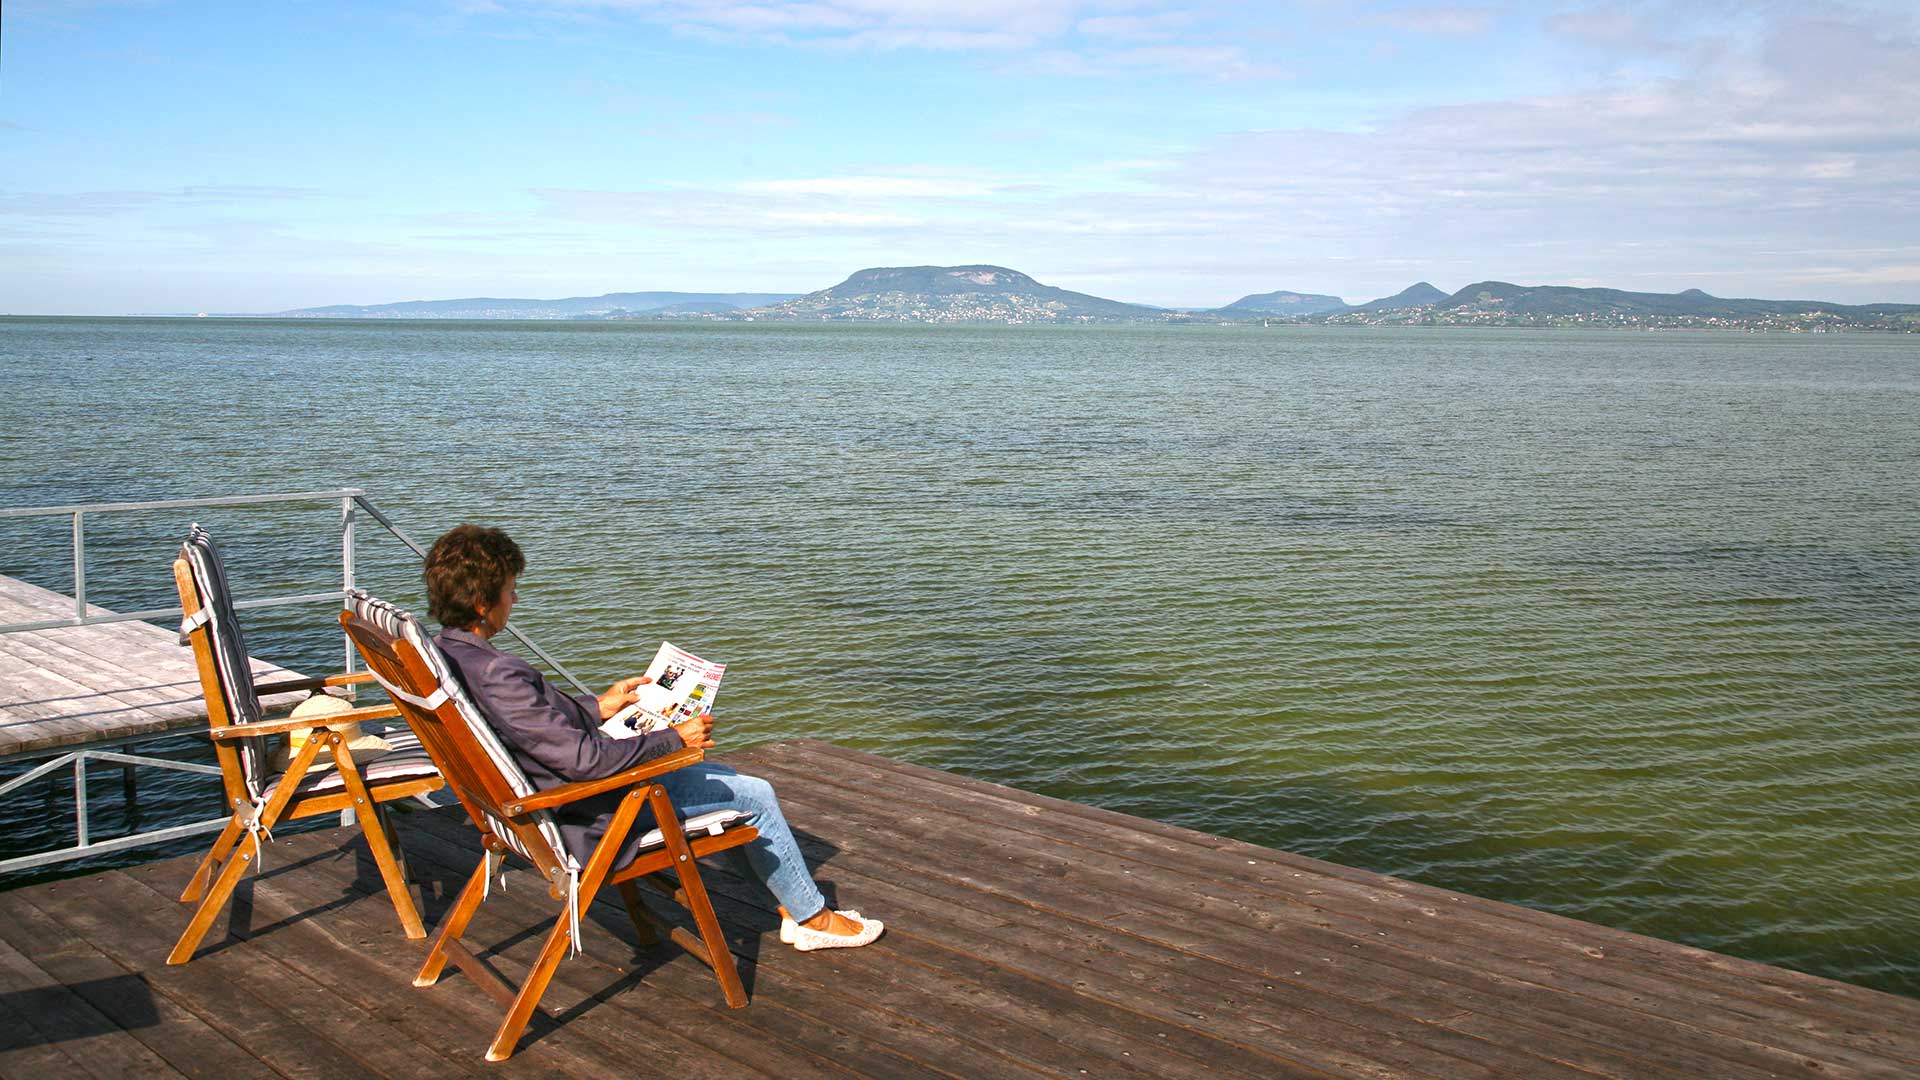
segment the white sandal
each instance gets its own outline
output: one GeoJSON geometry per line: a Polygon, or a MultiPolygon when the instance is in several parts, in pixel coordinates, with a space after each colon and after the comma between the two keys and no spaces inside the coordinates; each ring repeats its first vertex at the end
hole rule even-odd
{"type": "MultiPolygon", "coordinates": [[[[795,936],[798,925],[786,911],[783,907],[778,908],[782,920],[779,932],[779,940],[783,943],[792,945],[795,941],[795,936]]],[[[864,922],[864,916],[856,910],[847,909],[837,912],[854,920],[864,922]]]]}
{"type": "Polygon", "coordinates": [[[840,910],[835,913],[862,925],[860,931],[850,936],[809,929],[796,923],[790,918],[784,918],[780,936],[783,942],[790,943],[799,951],[809,951],[825,948],[849,948],[867,945],[878,938],[884,930],[884,924],[879,920],[867,920],[854,910],[840,910]]]}

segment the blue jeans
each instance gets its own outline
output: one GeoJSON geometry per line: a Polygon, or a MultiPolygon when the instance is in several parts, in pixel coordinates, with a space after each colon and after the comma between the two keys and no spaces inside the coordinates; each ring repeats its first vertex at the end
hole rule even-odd
{"type": "MultiPolygon", "coordinates": [[[[769,782],[712,762],[700,762],[663,775],[652,781],[665,788],[678,812],[685,818],[716,810],[733,809],[747,812],[746,821],[760,832],[755,840],[722,853],[742,876],[759,879],[794,919],[803,922],[826,909],[826,900],[814,882],[769,782]]],[[[655,826],[650,807],[643,809],[631,835],[636,837],[655,826]]]]}

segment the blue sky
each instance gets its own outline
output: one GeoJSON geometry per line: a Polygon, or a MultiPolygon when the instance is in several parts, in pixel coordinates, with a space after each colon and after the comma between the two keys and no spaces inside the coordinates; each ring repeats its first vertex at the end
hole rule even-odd
{"type": "Polygon", "coordinates": [[[1376,3],[1179,3],[1156,0],[712,0],[200,3],[9,0],[0,11],[0,313],[240,312],[479,295],[547,297],[636,290],[809,292],[871,265],[999,263],[1061,286],[1148,304],[1214,307],[1249,293],[1293,288],[1365,301],[1423,279],[1450,290],[1482,278],[1727,295],[1920,302],[1920,18],[1914,5],[1716,2],[1482,6],[1376,3]]]}

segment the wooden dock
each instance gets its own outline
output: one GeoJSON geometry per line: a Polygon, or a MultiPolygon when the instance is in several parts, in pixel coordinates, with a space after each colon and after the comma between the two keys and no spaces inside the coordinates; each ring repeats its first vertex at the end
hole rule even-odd
{"type": "MultiPolygon", "coordinates": [[[[564,963],[519,1053],[498,1066],[481,1059],[499,1007],[460,975],[422,990],[409,985],[425,944],[404,939],[356,832],[331,830],[281,838],[267,847],[265,872],[241,888],[226,932],[184,968],[160,962],[187,916],[176,896],[192,863],[175,860],[0,893],[0,1075],[286,1077],[553,1076],[1079,1078],[1563,1078],[1907,1078],[1920,1077],[1920,1002],[811,742],[755,746],[723,759],[773,781],[829,896],[889,922],[887,936],[867,949],[800,954],[778,943],[771,899],[756,885],[706,870],[752,1000],[745,1010],[726,1010],[709,971],[676,949],[640,950],[617,898],[584,913],[585,953],[564,963]]],[[[397,821],[429,921],[443,914],[477,858],[476,834],[455,809],[403,814],[397,821]]],[[[516,874],[483,907],[469,939],[498,942],[501,966],[523,971],[554,908],[531,875],[516,874]]]]}
{"type": "MultiPolygon", "coordinates": [[[[122,743],[181,730],[204,730],[207,715],[191,651],[178,646],[175,632],[139,620],[0,634],[0,760],[58,752],[87,745],[122,743]]],[[[74,616],[74,599],[10,577],[0,576],[0,625],[74,616]]],[[[297,673],[255,659],[257,678],[299,678],[297,673]]],[[[269,706],[291,705],[307,695],[299,693],[267,699],[269,706]]],[[[89,605],[89,615],[112,614],[105,609],[89,605]]]]}

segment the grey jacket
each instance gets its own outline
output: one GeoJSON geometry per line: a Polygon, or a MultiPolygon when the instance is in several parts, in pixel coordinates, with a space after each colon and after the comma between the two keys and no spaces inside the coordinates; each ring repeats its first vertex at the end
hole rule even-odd
{"type": "MultiPolygon", "coordinates": [[[[470,630],[443,630],[435,640],[461,682],[538,791],[572,782],[603,778],[685,747],[678,734],[669,730],[629,739],[615,739],[602,733],[598,700],[591,695],[569,696],[554,688],[538,670],[517,655],[502,651],[470,630]]],[[[611,792],[559,808],[555,813],[569,851],[584,864],[610,823],[612,811],[622,793],[611,792]]]]}

